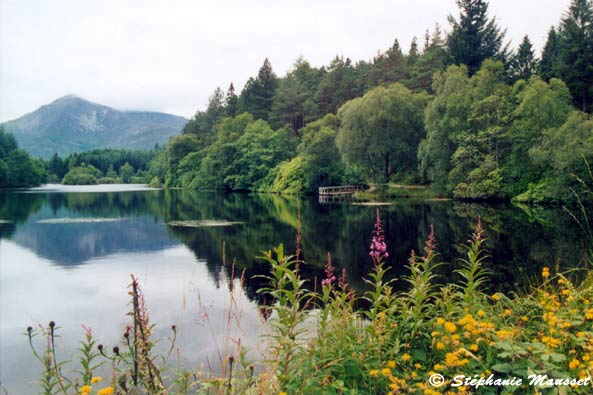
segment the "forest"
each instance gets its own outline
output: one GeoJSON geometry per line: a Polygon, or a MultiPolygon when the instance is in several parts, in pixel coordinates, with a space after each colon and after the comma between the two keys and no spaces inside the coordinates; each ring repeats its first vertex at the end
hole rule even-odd
{"type": "Polygon", "coordinates": [[[591,1],[574,0],[556,25],[550,28],[541,57],[536,57],[530,38],[526,36],[514,51],[505,40],[505,32],[488,13],[488,2],[459,0],[459,16],[450,18],[450,31],[445,34],[437,24],[432,32],[426,31],[422,44],[415,38],[406,54],[395,39],[393,46],[370,61],[353,62],[338,55],[327,67],[315,68],[302,58],[298,58],[289,72],[282,78],[277,77],[267,58],[256,76],[249,79],[238,96],[232,83],[226,93],[218,87],[210,98],[207,109],[199,112],[186,124],[182,135],[173,138],[152,162],[148,172],[153,185],[203,189],[246,190],[285,193],[315,192],[319,186],[355,183],[377,183],[396,182],[431,184],[436,194],[465,199],[514,199],[524,202],[554,202],[570,200],[591,177],[590,164],[593,158],[593,8],[591,1]]]}
{"type": "MultiPolygon", "coordinates": [[[[55,156],[45,164],[48,179],[68,183],[149,182],[152,186],[175,187],[209,190],[251,191],[282,193],[315,193],[320,186],[347,184],[379,184],[392,183],[429,185],[436,196],[466,199],[497,199],[536,203],[554,203],[570,200],[587,189],[583,185],[592,182],[593,136],[593,6],[591,0],[574,0],[549,30],[541,56],[537,56],[528,35],[514,49],[505,38],[505,31],[488,12],[487,0],[458,0],[459,15],[449,17],[449,32],[445,32],[438,24],[420,40],[414,38],[406,52],[396,39],[391,47],[368,61],[354,62],[338,55],[326,66],[316,68],[300,56],[283,78],[276,75],[268,58],[238,94],[232,82],[226,92],[218,87],[209,98],[207,109],[199,111],[165,147],[143,153],[119,150],[99,150],[60,158],[55,156]]],[[[14,172],[4,164],[6,174],[14,172]]]]}

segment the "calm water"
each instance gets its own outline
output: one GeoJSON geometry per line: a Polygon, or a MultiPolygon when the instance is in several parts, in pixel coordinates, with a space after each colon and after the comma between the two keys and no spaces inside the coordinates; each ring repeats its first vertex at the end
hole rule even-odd
{"type": "MultiPolygon", "coordinates": [[[[10,394],[32,394],[41,368],[32,357],[23,332],[27,326],[55,320],[61,328],[60,355],[68,360],[82,334],[81,324],[92,328],[99,341],[109,347],[117,344],[127,323],[128,298],[127,287],[132,273],[140,279],[157,335],[167,336],[171,323],[178,326],[182,362],[217,370],[220,354],[232,348],[231,339],[250,345],[254,359],[261,354],[263,345],[258,342],[262,320],[263,301],[256,291],[262,284],[257,274],[266,274],[267,268],[258,257],[262,252],[282,242],[293,252],[299,210],[301,214],[303,258],[307,261],[302,273],[311,279],[320,279],[327,251],[331,251],[336,267],[346,269],[349,282],[357,289],[363,288],[362,276],[372,269],[367,252],[376,208],[362,205],[321,204],[314,200],[268,195],[208,193],[182,190],[162,191],[132,185],[120,186],[67,187],[52,185],[32,190],[0,193],[0,379],[10,394]],[[243,272],[246,280],[242,289],[239,278],[243,272]]],[[[444,281],[455,281],[451,274],[460,250],[458,245],[467,239],[478,216],[482,218],[488,237],[491,258],[487,264],[493,273],[490,288],[509,291],[536,281],[542,266],[568,268],[581,266],[584,244],[579,229],[567,213],[558,209],[522,209],[511,206],[492,206],[442,201],[422,203],[404,202],[379,208],[384,223],[393,276],[405,274],[405,263],[411,249],[419,251],[433,223],[442,260],[454,263],[443,268],[444,281]]]]}

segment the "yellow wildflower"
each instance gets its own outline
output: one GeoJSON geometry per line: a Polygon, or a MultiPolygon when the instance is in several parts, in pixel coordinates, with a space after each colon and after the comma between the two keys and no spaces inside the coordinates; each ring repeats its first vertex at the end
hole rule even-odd
{"type": "Polygon", "coordinates": [[[384,376],[389,376],[391,374],[391,370],[389,368],[385,368],[381,370],[381,374],[384,376]]]}
{"type": "Polygon", "coordinates": [[[580,364],[580,361],[576,358],[569,362],[569,369],[573,370],[574,369],[578,368],[580,364]]]}
{"type": "Polygon", "coordinates": [[[114,388],[112,387],[107,387],[103,389],[102,389],[97,392],[98,395],[112,395],[114,392],[114,388]]]}
{"type": "Polygon", "coordinates": [[[411,358],[411,356],[409,354],[405,353],[404,355],[403,353],[402,360],[405,362],[409,361],[411,358]]]}
{"type": "Polygon", "coordinates": [[[477,344],[474,344],[470,345],[470,350],[476,352],[474,351],[478,351],[478,346],[477,344]]]}
{"type": "Polygon", "coordinates": [[[529,318],[527,316],[523,316],[522,315],[521,320],[525,322],[529,321],[529,318]]]}
{"type": "Polygon", "coordinates": [[[569,295],[570,291],[567,289],[563,289],[562,292],[562,294],[566,296],[567,295],[569,295]]]}
{"type": "Polygon", "coordinates": [[[282,391],[281,391],[277,394],[280,395],[288,395],[286,392],[282,391]]]}
{"type": "Polygon", "coordinates": [[[500,300],[500,295],[498,294],[493,294],[491,297],[492,300],[496,301],[500,300]]]}
{"type": "Polygon", "coordinates": [[[510,316],[512,313],[511,309],[505,309],[503,313],[503,316],[510,316]]]}
{"type": "Polygon", "coordinates": [[[496,333],[499,338],[499,339],[503,340],[507,339],[512,338],[513,334],[514,333],[510,330],[506,330],[502,329],[503,330],[496,331],[496,333]]]}
{"type": "Polygon", "coordinates": [[[83,394],[89,394],[92,390],[91,386],[87,385],[85,385],[80,388],[80,393],[83,394]]]}
{"type": "Polygon", "coordinates": [[[451,333],[454,333],[457,329],[456,325],[454,323],[450,322],[445,322],[444,326],[445,330],[451,333]]]}
{"type": "Polygon", "coordinates": [[[550,275],[550,271],[549,267],[544,267],[542,270],[542,277],[544,278],[548,278],[550,275]]]}
{"type": "Polygon", "coordinates": [[[479,310],[477,313],[478,317],[483,318],[486,314],[484,310],[479,310]]]}
{"type": "Polygon", "coordinates": [[[387,367],[391,369],[395,368],[396,364],[395,361],[390,361],[387,363],[387,367]]]}
{"type": "Polygon", "coordinates": [[[443,325],[445,322],[446,321],[442,318],[438,318],[436,321],[436,324],[439,325],[443,325]]]}
{"type": "Polygon", "coordinates": [[[369,372],[370,376],[374,377],[378,376],[379,372],[377,369],[374,369],[369,372]]]}
{"type": "Polygon", "coordinates": [[[91,379],[90,383],[92,384],[99,383],[102,379],[101,377],[97,376],[92,378],[91,379]]]}

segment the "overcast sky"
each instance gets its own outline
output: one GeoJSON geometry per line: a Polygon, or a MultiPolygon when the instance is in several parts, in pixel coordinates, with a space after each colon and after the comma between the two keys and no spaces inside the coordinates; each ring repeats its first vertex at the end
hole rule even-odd
{"type": "MultiPolygon", "coordinates": [[[[265,57],[269,58],[276,73],[283,76],[300,54],[317,67],[327,64],[337,53],[355,61],[371,59],[378,51],[385,51],[397,37],[405,51],[416,34],[421,44],[424,31],[438,23],[448,31],[447,14],[459,15],[454,0],[372,0],[360,1],[338,0],[217,0],[213,1],[91,0],[0,0],[0,121],[13,119],[67,94],[73,93],[92,101],[120,109],[163,111],[187,117],[206,106],[208,97],[218,85],[225,90],[232,81],[239,90],[249,77],[256,74],[265,57]]],[[[529,35],[539,54],[551,25],[556,25],[571,0],[491,0],[489,12],[506,31],[514,48],[525,34],[529,35]]]]}

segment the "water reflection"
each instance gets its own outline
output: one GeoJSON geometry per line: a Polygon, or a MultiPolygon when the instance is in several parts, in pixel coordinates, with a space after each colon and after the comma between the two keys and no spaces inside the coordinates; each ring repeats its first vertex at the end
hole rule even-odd
{"type": "MultiPolygon", "coordinates": [[[[305,274],[312,278],[321,276],[326,253],[330,250],[339,269],[346,268],[349,281],[355,286],[362,286],[361,278],[371,269],[368,248],[375,212],[373,207],[355,205],[321,204],[315,200],[272,195],[210,193],[184,190],[158,191],[137,191],[89,193],[0,193],[0,237],[11,240],[60,266],[80,265],[92,258],[128,251],[141,252],[156,251],[183,243],[193,252],[196,258],[204,261],[213,279],[218,283],[224,258],[236,262],[236,277],[245,270],[249,297],[256,299],[255,290],[261,285],[253,278],[267,269],[258,257],[261,252],[283,242],[289,251],[293,251],[299,211],[302,225],[302,246],[305,274]],[[232,221],[229,226],[171,226],[176,221],[217,221],[232,221]]],[[[424,203],[404,202],[379,208],[383,220],[393,273],[397,277],[405,272],[405,265],[411,249],[420,250],[431,226],[434,225],[442,261],[455,262],[461,251],[458,245],[468,239],[477,218],[481,217],[489,239],[487,245],[492,256],[489,264],[493,274],[492,287],[515,287],[529,281],[529,276],[538,272],[541,266],[558,264],[563,267],[580,265],[584,254],[580,230],[571,217],[562,209],[523,209],[506,205],[493,206],[445,201],[424,203]]]]}
{"type": "MultiPolygon", "coordinates": [[[[331,252],[338,269],[346,268],[348,281],[356,289],[364,289],[363,277],[372,269],[368,251],[376,208],[357,205],[321,204],[317,200],[271,195],[213,193],[179,190],[118,190],[118,186],[83,192],[64,191],[58,186],[34,192],[0,192],[0,378],[12,393],[34,393],[31,383],[40,371],[30,358],[22,330],[33,321],[46,322],[54,318],[63,328],[63,339],[80,339],[80,323],[92,326],[105,344],[115,344],[125,324],[127,305],[126,287],[131,272],[139,275],[154,319],[162,332],[173,322],[180,328],[181,343],[194,363],[216,360],[216,343],[222,343],[227,333],[257,345],[258,305],[264,303],[257,291],[263,284],[260,275],[267,274],[268,268],[257,256],[282,242],[288,251],[293,251],[300,213],[303,258],[307,263],[301,270],[311,286],[321,280],[327,250],[331,252]],[[237,292],[237,301],[243,308],[243,328],[226,328],[230,289],[237,292]],[[175,221],[202,221],[198,227],[167,225],[175,221]],[[212,323],[206,325],[203,320],[203,306],[209,307],[212,323]],[[208,221],[231,221],[230,226],[208,226],[208,221]],[[239,289],[237,278],[245,276],[244,293],[239,289]]],[[[489,288],[509,291],[534,282],[542,266],[574,267],[583,264],[584,248],[579,228],[565,211],[558,209],[532,209],[501,205],[496,206],[441,201],[424,203],[404,202],[378,208],[383,220],[393,277],[400,278],[405,272],[405,265],[411,249],[420,250],[433,224],[441,260],[454,263],[442,267],[444,281],[457,281],[452,273],[461,251],[458,245],[467,239],[478,217],[482,217],[491,258],[486,264],[493,274],[489,288]]],[[[64,355],[73,352],[73,342],[63,348],[64,355]]]]}

